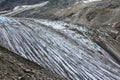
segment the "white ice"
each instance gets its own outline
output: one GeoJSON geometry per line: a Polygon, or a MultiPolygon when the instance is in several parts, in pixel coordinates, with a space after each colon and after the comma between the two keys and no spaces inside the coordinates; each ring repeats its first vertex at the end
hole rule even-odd
{"type": "Polygon", "coordinates": [[[82,2],[87,3],[98,1],[102,1],[100,0],[85,0],[82,2]]]}
{"type": "Polygon", "coordinates": [[[51,27],[55,29],[65,29],[67,25],[68,27],[69,25],[68,24],[63,22],[57,21],[53,21],[41,20],[37,20],[38,22],[44,25],[51,27]]]}

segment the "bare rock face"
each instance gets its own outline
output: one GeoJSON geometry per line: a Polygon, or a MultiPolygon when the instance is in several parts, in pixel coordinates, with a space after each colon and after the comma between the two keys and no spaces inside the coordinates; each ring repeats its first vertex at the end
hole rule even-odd
{"type": "MultiPolygon", "coordinates": [[[[84,80],[88,79],[95,80],[119,80],[120,78],[120,67],[119,62],[115,61],[115,57],[111,56],[109,52],[102,48],[92,41],[91,40],[88,36],[84,34],[85,31],[86,33],[88,29],[83,26],[81,26],[73,25],[61,22],[53,22],[44,20],[28,19],[24,19],[0,17],[0,45],[17,54],[18,55],[36,63],[41,66],[52,71],[52,72],[64,77],[65,79],[70,80],[77,80],[81,79],[84,80]]],[[[111,53],[115,56],[116,54],[111,53]]]]}

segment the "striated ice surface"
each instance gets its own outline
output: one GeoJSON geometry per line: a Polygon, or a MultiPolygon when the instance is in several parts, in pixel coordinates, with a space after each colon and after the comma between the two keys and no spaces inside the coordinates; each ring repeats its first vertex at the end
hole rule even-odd
{"type": "Polygon", "coordinates": [[[0,27],[0,46],[4,47],[17,54],[40,65],[41,66],[50,70],[54,73],[58,74],[63,77],[67,80],[119,80],[120,78],[120,66],[115,64],[111,57],[109,56],[107,52],[92,41],[86,36],[76,32],[78,31],[82,33],[87,30],[81,26],[73,25],[58,21],[39,20],[33,19],[21,19],[15,18],[17,19],[11,18],[7,18],[1,17],[0,20],[0,25],[2,28],[0,27]],[[5,21],[9,20],[8,21],[8,22],[5,21]],[[5,24],[4,25],[4,26],[1,25],[5,24]]]}

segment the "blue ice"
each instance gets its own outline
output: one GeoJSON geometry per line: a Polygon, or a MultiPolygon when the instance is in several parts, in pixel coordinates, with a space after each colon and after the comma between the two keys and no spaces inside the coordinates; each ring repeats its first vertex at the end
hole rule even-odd
{"type": "Polygon", "coordinates": [[[8,21],[7,18],[0,16],[0,23],[3,23],[8,21]]]}

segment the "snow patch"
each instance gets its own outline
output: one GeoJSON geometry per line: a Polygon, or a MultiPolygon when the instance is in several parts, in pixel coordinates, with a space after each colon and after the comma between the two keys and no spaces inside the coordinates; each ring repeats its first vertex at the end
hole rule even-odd
{"type": "Polygon", "coordinates": [[[100,0],[86,0],[82,2],[87,3],[98,1],[102,1],[100,0]]]}
{"type": "Polygon", "coordinates": [[[23,9],[27,9],[28,7],[28,9],[32,8],[45,6],[45,5],[49,3],[49,1],[44,2],[39,4],[32,5],[28,5],[16,6],[13,10],[23,9]]]}

